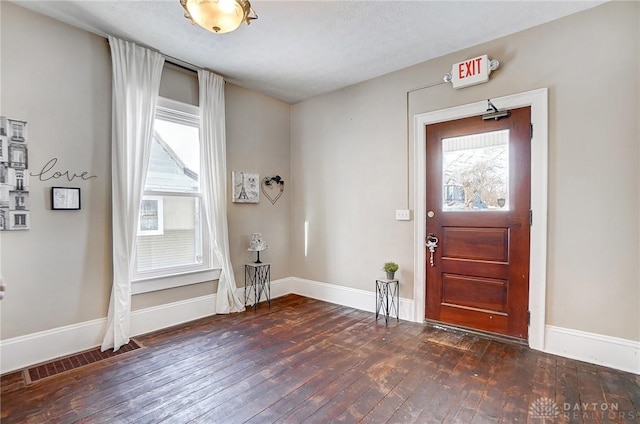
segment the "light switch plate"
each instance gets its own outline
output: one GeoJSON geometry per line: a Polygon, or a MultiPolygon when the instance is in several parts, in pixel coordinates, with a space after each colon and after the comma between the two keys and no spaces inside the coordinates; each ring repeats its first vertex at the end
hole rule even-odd
{"type": "Polygon", "coordinates": [[[411,217],[410,210],[406,209],[408,210],[396,210],[396,220],[401,221],[410,221],[411,219],[411,217]]]}

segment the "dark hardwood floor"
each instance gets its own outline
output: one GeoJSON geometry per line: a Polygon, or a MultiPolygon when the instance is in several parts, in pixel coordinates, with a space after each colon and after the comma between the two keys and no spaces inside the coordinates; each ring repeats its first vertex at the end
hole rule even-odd
{"type": "Polygon", "coordinates": [[[214,316],[137,338],[144,348],[25,385],[21,372],[2,376],[1,423],[189,423],[376,423],[611,422],[640,422],[640,376],[545,354],[517,345],[416,323],[376,320],[374,314],[293,295],[273,299],[271,309],[265,303],[240,314],[214,316]]]}

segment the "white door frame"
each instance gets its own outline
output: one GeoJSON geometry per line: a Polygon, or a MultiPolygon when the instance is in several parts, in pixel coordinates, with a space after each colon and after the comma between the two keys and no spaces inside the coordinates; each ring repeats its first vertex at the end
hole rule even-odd
{"type": "MultiPolygon", "coordinates": [[[[547,87],[537,90],[491,99],[498,109],[508,109],[531,106],[531,121],[533,125],[533,137],[531,143],[531,205],[533,212],[533,224],[531,228],[530,250],[529,309],[531,316],[528,341],[531,348],[543,351],[545,332],[547,229],[547,184],[548,162],[548,96],[547,87]]],[[[487,101],[483,101],[441,110],[414,115],[414,205],[415,213],[414,232],[415,236],[414,259],[414,309],[416,322],[425,322],[425,253],[424,242],[426,235],[426,209],[425,201],[426,179],[426,125],[479,115],[486,111],[487,101]]]]}

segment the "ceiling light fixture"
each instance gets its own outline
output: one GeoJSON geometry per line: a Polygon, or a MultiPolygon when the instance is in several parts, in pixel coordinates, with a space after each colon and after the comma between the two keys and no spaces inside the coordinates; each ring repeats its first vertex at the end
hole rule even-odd
{"type": "Polygon", "coordinates": [[[243,21],[249,25],[251,21],[258,18],[249,1],[245,0],[179,0],[185,11],[184,17],[191,21],[192,25],[196,23],[207,30],[220,34],[233,31],[239,27],[243,21]]]}

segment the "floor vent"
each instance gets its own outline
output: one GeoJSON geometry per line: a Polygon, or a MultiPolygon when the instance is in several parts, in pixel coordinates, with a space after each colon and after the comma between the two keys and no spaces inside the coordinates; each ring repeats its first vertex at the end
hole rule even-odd
{"type": "Polygon", "coordinates": [[[33,366],[24,370],[25,383],[28,384],[85,366],[97,362],[131,352],[142,347],[140,343],[131,338],[129,343],[120,347],[119,351],[108,350],[102,353],[99,347],[86,351],[55,359],[46,363],[33,366]]]}

